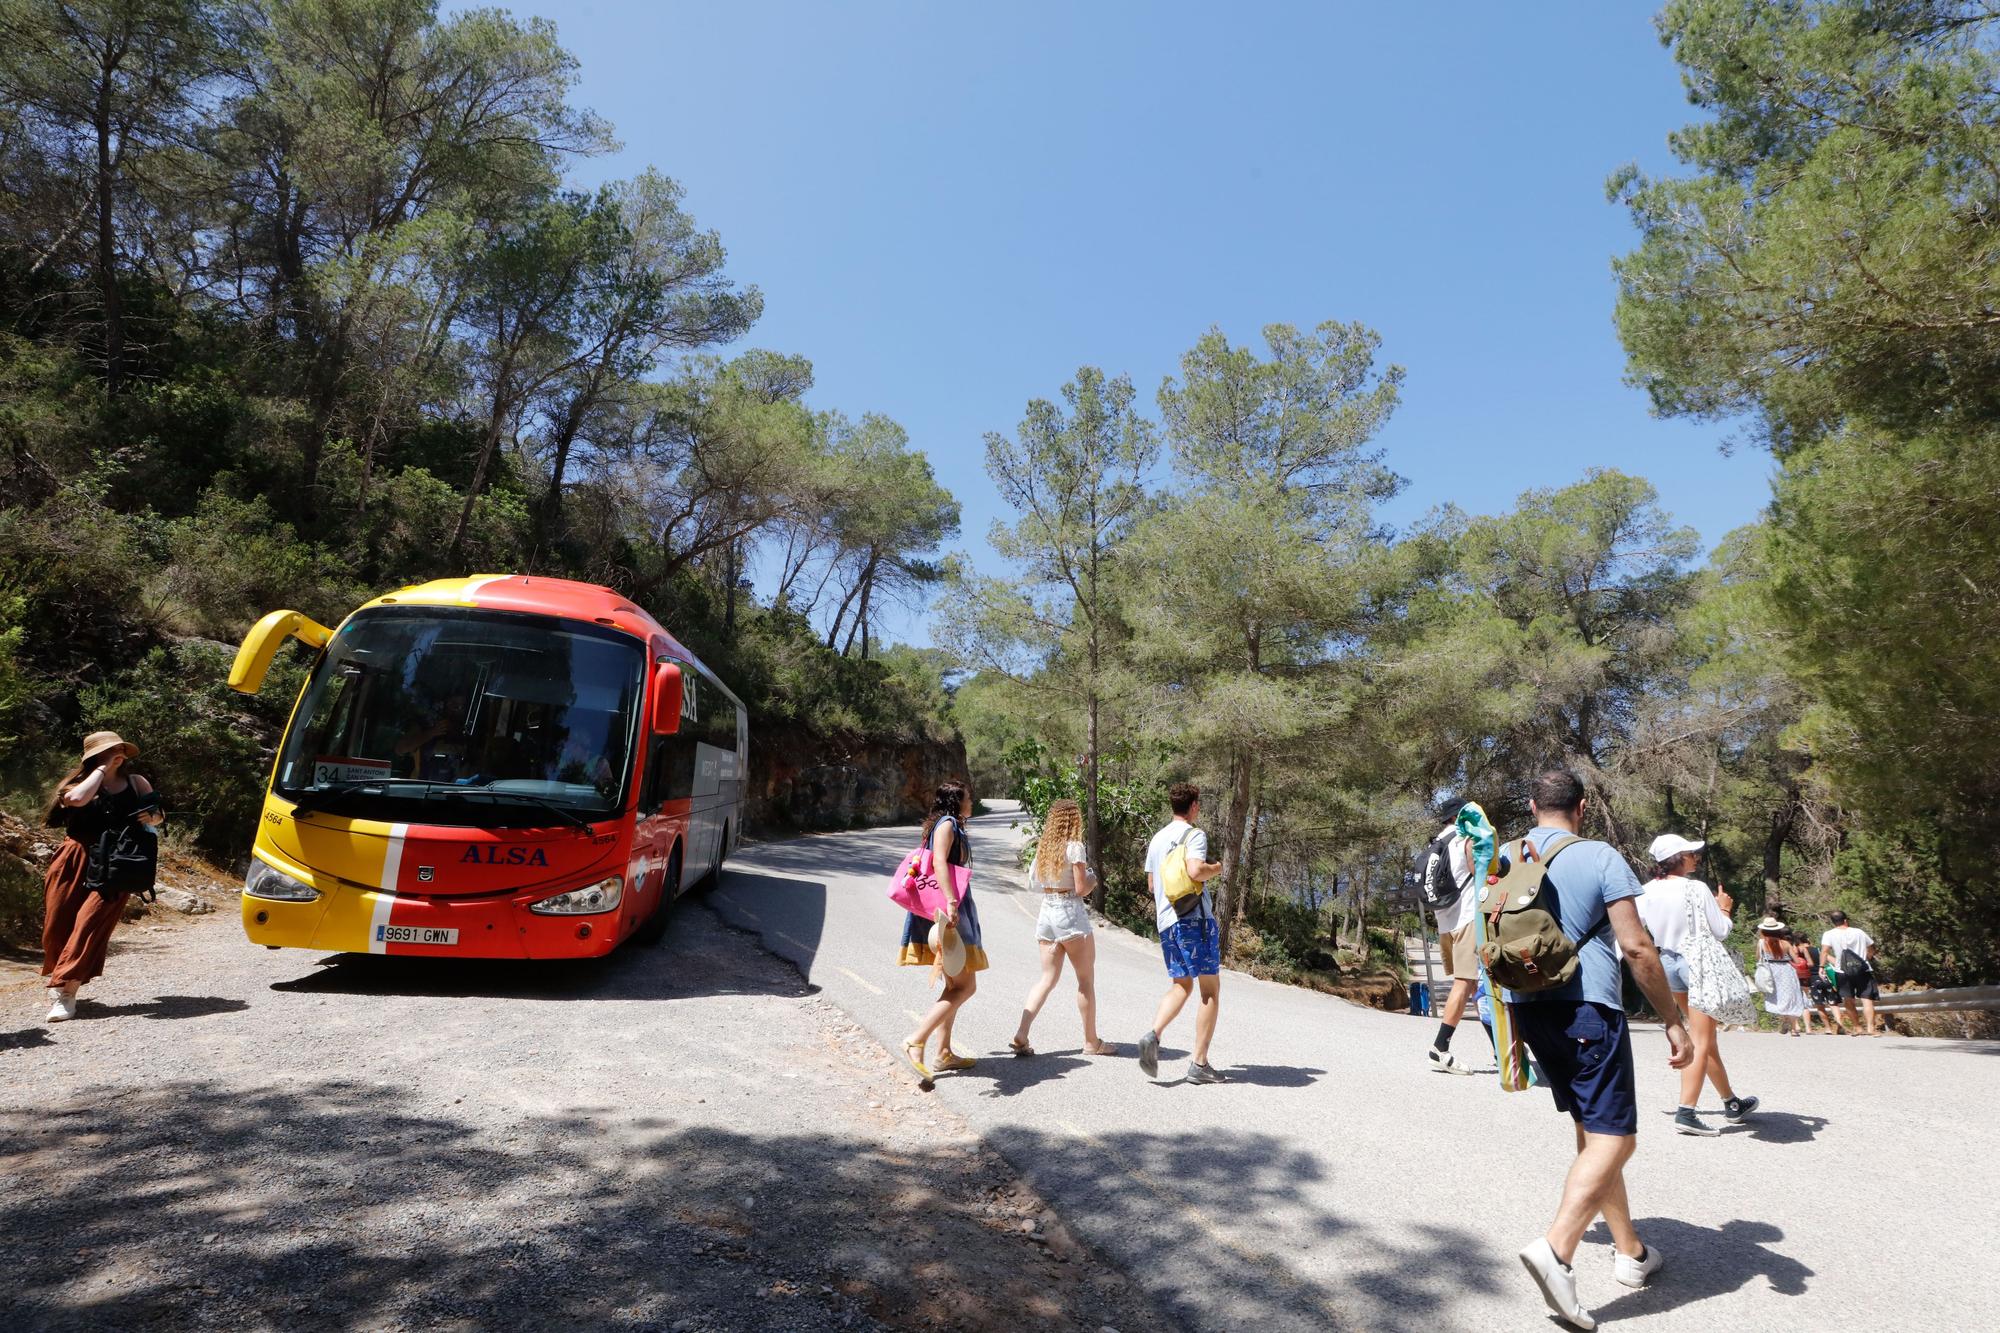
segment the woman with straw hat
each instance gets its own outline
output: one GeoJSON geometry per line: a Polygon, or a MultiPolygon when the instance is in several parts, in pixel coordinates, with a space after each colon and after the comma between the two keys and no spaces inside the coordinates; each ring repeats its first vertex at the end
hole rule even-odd
{"type": "Polygon", "coordinates": [[[163,819],[146,778],[125,770],[139,749],[109,730],[87,736],[79,764],[59,783],[44,812],[46,825],[65,828],[65,840],[46,873],[42,976],[46,977],[52,1006],[46,1018],[52,1023],[75,1017],[79,987],[102,973],[108,944],[130,894],[88,887],[91,848],[106,834],[134,824],[156,827],[163,819]]]}
{"type": "Polygon", "coordinates": [[[1795,946],[1791,942],[1788,928],[1784,922],[1772,916],[1767,916],[1758,923],[1758,956],[1760,981],[1768,977],[1770,984],[1764,991],[1766,1012],[1779,1017],[1781,1033],[1800,1036],[1800,1020],[1805,1011],[1804,995],[1794,963],[1795,946]]]}

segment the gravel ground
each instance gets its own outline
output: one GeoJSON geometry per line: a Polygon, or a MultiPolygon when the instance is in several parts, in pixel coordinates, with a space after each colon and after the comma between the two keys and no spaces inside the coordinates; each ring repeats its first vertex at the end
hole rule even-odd
{"type": "Polygon", "coordinates": [[[0,1329],[621,1327],[681,1330],[905,1328],[1162,1328],[1173,1321],[1066,1228],[945,1102],[916,1092],[877,1042],[787,966],[693,900],[680,905],[664,944],[580,965],[450,964],[253,949],[230,914],[128,925],[76,1022],[44,1028],[39,988],[17,963],[0,979],[0,1166],[0,1329]]]}

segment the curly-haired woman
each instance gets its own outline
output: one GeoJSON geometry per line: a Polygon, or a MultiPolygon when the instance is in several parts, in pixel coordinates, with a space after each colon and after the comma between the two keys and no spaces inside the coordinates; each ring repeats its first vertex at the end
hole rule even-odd
{"type": "Polygon", "coordinates": [[[1017,1032],[1008,1045],[1018,1056],[1034,1055],[1028,1030],[1060,978],[1066,958],[1073,967],[1077,978],[1077,998],[1086,1054],[1109,1055],[1116,1049],[1098,1038],[1095,1019],[1094,970],[1094,929],[1084,901],[1091,890],[1091,878],[1083,843],[1082,812],[1075,800],[1054,800],[1046,813],[1030,878],[1043,896],[1036,934],[1041,956],[1041,972],[1026,1000],[1017,1032]]]}

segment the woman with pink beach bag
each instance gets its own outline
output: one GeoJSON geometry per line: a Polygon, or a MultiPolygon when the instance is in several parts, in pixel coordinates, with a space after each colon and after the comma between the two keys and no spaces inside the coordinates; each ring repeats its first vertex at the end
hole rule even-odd
{"type": "Polygon", "coordinates": [[[939,1035],[938,1070],[957,1070],[971,1067],[975,1062],[952,1051],[952,1026],[958,1011],[976,989],[976,973],[988,967],[970,881],[970,849],[963,824],[971,815],[972,800],[967,784],[951,780],[937,787],[919,847],[906,858],[890,882],[890,897],[906,910],[898,964],[927,967],[943,980],[943,991],[904,1043],[904,1054],[925,1089],[932,1086],[933,1067],[925,1058],[931,1033],[939,1035]]]}

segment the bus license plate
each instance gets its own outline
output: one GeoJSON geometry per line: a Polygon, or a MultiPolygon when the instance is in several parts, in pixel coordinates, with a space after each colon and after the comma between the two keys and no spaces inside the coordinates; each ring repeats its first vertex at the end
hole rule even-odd
{"type": "Polygon", "coordinates": [[[376,925],[375,939],[378,943],[411,944],[441,946],[455,946],[458,941],[458,930],[454,928],[438,928],[388,925],[376,925]]]}

